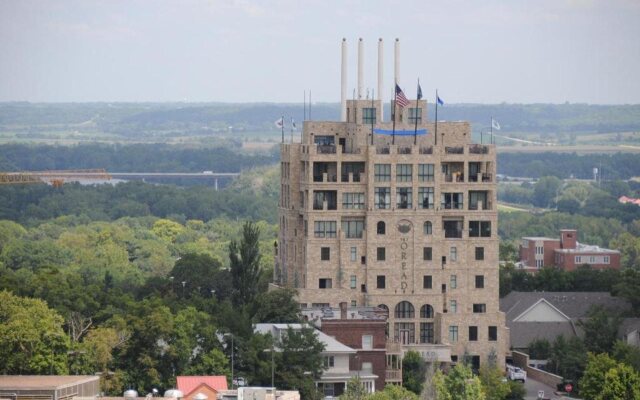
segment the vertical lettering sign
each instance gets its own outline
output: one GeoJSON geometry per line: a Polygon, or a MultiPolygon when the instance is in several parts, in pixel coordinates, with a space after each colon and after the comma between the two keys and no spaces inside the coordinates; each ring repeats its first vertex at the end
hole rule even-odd
{"type": "Polygon", "coordinates": [[[409,240],[409,233],[411,230],[411,222],[407,220],[403,220],[398,223],[398,232],[401,234],[400,239],[400,263],[401,271],[400,288],[403,294],[405,293],[408,288],[409,269],[413,262],[412,258],[413,252],[411,248],[412,241],[409,240]]]}

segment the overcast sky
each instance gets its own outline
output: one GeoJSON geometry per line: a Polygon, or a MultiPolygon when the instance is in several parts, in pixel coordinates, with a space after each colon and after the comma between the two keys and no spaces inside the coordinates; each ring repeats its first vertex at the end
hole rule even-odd
{"type": "Polygon", "coordinates": [[[640,103],[640,0],[420,1],[242,0],[0,0],[0,101],[65,102],[106,101],[159,101],[302,102],[304,90],[312,91],[313,101],[340,101],[340,40],[345,36],[349,43],[349,94],[356,83],[356,41],[361,36],[365,41],[365,86],[376,88],[378,37],[385,39],[385,96],[390,97],[392,89],[393,41],[397,36],[401,41],[400,83],[409,97],[415,97],[416,78],[420,78],[425,96],[431,100],[436,87],[444,101],[490,103],[575,102],[609,104],[640,103]]]}

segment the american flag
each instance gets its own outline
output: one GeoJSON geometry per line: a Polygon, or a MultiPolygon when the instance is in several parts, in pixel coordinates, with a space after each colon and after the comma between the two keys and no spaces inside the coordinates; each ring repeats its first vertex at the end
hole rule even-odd
{"type": "Polygon", "coordinates": [[[396,93],[396,103],[399,107],[403,108],[409,105],[409,101],[399,86],[399,85],[396,84],[396,89],[395,87],[396,93]]]}

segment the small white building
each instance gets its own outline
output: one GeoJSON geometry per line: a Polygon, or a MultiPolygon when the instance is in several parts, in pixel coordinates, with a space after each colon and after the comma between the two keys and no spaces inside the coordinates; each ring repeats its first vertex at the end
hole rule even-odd
{"type": "Polygon", "coordinates": [[[265,334],[271,334],[276,340],[280,340],[283,334],[290,328],[294,330],[300,330],[304,327],[311,327],[314,331],[319,341],[325,345],[325,350],[321,353],[324,358],[325,370],[315,384],[324,394],[326,399],[336,398],[344,392],[349,381],[354,378],[359,377],[368,394],[375,392],[375,380],[379,377],[368,370],[350,370],[349,365],[350,357],[356,354],[356,350],[341,343],[310,325],[296,324],[277,324],[267,323],[265,324],[257,324],[253,327],[255,332],[265,334]]]}

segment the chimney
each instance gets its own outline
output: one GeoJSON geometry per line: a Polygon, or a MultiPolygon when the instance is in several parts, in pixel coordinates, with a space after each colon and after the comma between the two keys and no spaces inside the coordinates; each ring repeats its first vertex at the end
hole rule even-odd
{"type": "MultiPolygon", "coordinates": [[[[383,86],[383,39],[379,37],[378,46],[378,74],[377,95],[377,99],[382,100],[383,86]]],[[[381,100],[380,105],[381,106],[380,115],[380,122],[384,121],[383,112],[383,102],[381,100]]]]}
{"type": "Polygon", "coordinates": [[[340,310],[340,319],[344,320],[347,319],[347,302],[341,302],[340,304],[339,302],[340,310]]]}
{"type": "Polygon", "coordinates": [[[577,230],[573,229],[564,229],[560,231],[561,237],[561,241],[560,245],[561,249],[575,249],[577,245],[577,230]]]}
{"type": "Polygon", "coordinates": [[[346,123],[346,111],[347,89],[347,47],[346,38],[343,38],[342,42],[342,46],[341,65],[341,121],[346,123]]]}
{"type": "MultiPolygon", "coordinates": [[[[394,84],[398,84],[399,83],[400,75],[399,67],[400,63],[400,49],[399,38],[395,38],[394,51],[394,84]]],[[[394,85],[394,89],[395,91],[395,87],[394,85]]]]}
{"type": "Polygon", "coordinates": [[[363,39],[359,37],[358,46],[358,55],[357,70],[358,68],[357,75],[358,73],[357,80],[357,99],[360,100],[363,98],[364,82],[364,72],[363,74],[364,66],[364,56],[363,39]]]}

